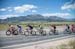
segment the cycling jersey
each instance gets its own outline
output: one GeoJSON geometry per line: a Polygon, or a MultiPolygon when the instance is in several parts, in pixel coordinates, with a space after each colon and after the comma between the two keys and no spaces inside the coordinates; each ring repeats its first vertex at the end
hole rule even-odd
{"type": "Polygon", "coordinates": [[[22,31],[22,27],[19,25],[16,26],[18,27],[20,34],[22,31]]]}
{"type": "Polygon", "coordinates": [[[31,26],[28,27],[31,29],[33,29],[33,27],[31,26]]]}

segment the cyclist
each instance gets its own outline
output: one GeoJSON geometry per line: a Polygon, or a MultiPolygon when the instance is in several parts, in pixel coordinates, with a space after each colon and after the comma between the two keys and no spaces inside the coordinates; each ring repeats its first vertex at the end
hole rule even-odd
{"type": "Polygon", "coordinates": [[[54,25],[52,25],[53,29],[53,33],[56,34],[56,26],[54,25]]]}
{"type": "Polygon", "coordinates": [[[39,27],[40,29],[44,29],[43,28],[40,24],[39,27]]]}
{"type": "Polygon", "coordinates": [[[70,27],[67,23],[66,26],[68,28],[65,28],[69,30],[70,28],[70,27]]]}
{"type": "Polygon", "coordinates": [[[31,34],[32,34],[33,28],[33,26],[28,24],[27,26],[28,26],[31,34]]]}
{"type": "Polygon", "coordinates": [[[6,32],[7,35],[7,32],[10,32],[10,34],[15,34],[15,30],[16,30],[14,25],[9,25],[9,27],[7,31],[6,32]]]}
{"type": "Polygon", "coordinates": [[[66,31],[70,33],[72,33],[70,31],[70,27],[67,23],[66,26],[66,31]]]}
{"type": "Polygon", "coordinates": [[[71,30],[74,34],[75,30],[75,25],[73,23],[71,26],[71,30]]]}
{"type": "Polygon", "coordinates": [[[39,26],[39,30],[42,35],[43,33],[43,28],[40,24],[39,26]]]}
{"type": "Polygon", "coordinates": [[[18,28],[20,33],[22,33],[22,27],[19,25],[17,25],[18,28]]]}

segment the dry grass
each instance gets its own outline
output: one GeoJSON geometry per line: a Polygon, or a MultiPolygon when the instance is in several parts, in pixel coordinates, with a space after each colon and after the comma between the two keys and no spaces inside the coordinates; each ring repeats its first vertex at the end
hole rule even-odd
{"type": "Polygon", "coordinates": [[[71,40],[66,44],[64,43],[58,46],[51,48],[49,49],[75,49],[75,40],[71,40]]]}

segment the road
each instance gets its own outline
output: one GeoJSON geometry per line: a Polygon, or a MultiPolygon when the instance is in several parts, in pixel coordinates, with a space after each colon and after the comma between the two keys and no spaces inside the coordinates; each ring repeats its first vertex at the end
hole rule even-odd
{"type": "MultiPolygon", "coordinates": [[[[19,35],[11,35],[9,36],[5,35],[5,31],[0,31],[0,47],[5,47],[15,45],[22,44],[26,43],[24,44],[28,43],[40,41],[51,39],[56,39],[57,38],[69,36],[68,38],[71,37],[75,37],[75,36],[74,32],[73,34],[65,34],[53,35],[39,36],[41,35],[35,36],[31,36],[19,35]]],[[[24,45],[27,46],[29,45],[24,45]]],[[[61,28],[61,30],[62,30],[62,29],[61,28]]],[[[7,49],[8,49],[8,48],[7,47],[7,49]]],[[[9,47],[9,49],[10,49],[10,48],[9,47]]]]}

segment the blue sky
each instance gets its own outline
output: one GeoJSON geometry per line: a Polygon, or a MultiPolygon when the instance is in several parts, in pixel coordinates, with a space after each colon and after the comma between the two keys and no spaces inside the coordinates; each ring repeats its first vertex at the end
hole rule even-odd
{"type": "Polygon", "coordinates": [[[0,19],[4,19],[8,17],[14,17],[26,15],[33,14],[40,14],[44,16],[56,16],[66,18],[75,18],[74,14],[75,16],[74,12],[75,14],[75,1],[73,0],[0,0],[0,19]]]}

